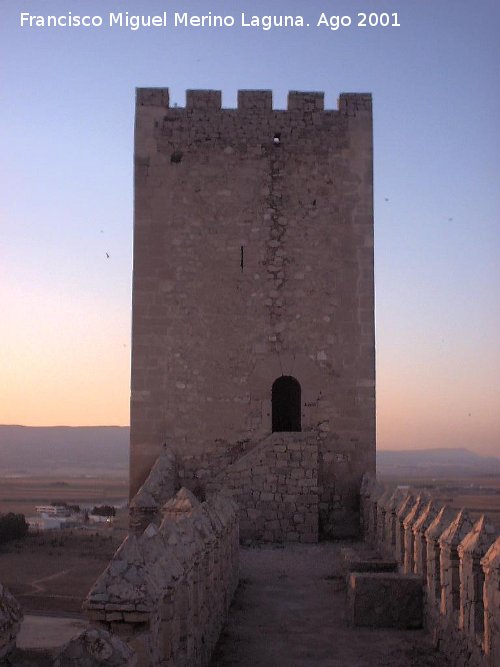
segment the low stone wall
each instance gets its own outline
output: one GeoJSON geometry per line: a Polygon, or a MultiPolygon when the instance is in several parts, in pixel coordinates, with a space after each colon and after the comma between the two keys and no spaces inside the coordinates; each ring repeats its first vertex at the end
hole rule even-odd
{"type": "Polygon", "coordinates": [[[351,626],[409,629],[416,629],[421,628],[423,623],[422,584],[421,578],[416,575],[401,575],[397,573],[365,572],[354,572],[349,575],[347,585],[347,619],[351,626]]]}
{"type": "Polygon", "coordinates": [[[465,510],[455,510],[441,505],[428,496],[417,493],[409,487],[397,487],[382,484],[366,474],[361,485],[361,515],[365,539],[386,556],[397,558],[401,572],[409,576],[418,575],[423,580],[425,623],[433,633],[435,645],[449,656],[454,667],[492,667],[500,664],[500,539],[495,529],[485,517],[474,522],[465,510]]]}
{"type": "Polygon", "coordinates": [[[206,488],[210,490],[226,489],[237,502],[240,508],[240,534],[242,540],[254,540],[268,542],[318,542],[318,508],[319,500],[318,477],[318,449],[315,437],[305,433],[275,433],[266,438],[262,443],[222,471],[206,488]]]}
{"type": "Polygon", "coordinates": [[[226,617],[238,580],[239,537],[237,507],[233,500],[219,494],[202,503],[187,489],[183,488],[163,505],[160,524],[150,523],[142,534],[131,532],[119,549],[108,567],[92,588],[83,605],[91,622],[122,638],[137,654],[139,667],[160,666],[165,667],[202,666],[208,664],[226,617]]]}

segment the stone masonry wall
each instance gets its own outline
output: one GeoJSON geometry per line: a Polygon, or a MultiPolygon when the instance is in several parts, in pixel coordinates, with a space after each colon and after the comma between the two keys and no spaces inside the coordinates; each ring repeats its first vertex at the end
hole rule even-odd
{"type": "Polygon", "coordinates": [[[209,489],[225,488],[237,502],[240,509],[240,536],[242,540],[257,540],[271,542],[318,542],[318,442],[309,435],[294,433],[275,433],[250,452],[228,467],[209,485],[209,489]]]}
{"type": "Polygon", "coordinates": [[[370,94],[341,94],[338,109],[324,110],[323,93],[289,93],[287,110],[273,110],[271,91],[239,91],[237,109],[223,109],[219,91],[188,91],[185,108],[170,107],[168,89],[138,89],[136,104],[132,379],[131,408],[131,498],[142,485],[168,437],[173,439],[178,460],[209,455],[215,462],[246,442],[251,449],[272,433],[271,386],[278,377],[293,376],[301,385],[301,431],[318,439],[318,477],[323,525],[329,535],[342,534],[343,525],[355,530],[361,474],[375,468],[375,393],[373,253],[372,119],[370,94]]]}
{"type": "Polygon", "coordinates": [[[420,576],[425,600],[425,622],[433,634],[435,645],[448,654],[454,667],[491,667],[500,664],[500,538],[495,528],[484,516],[474,521],[465,510],[453,510],[417,493],[409,487],[394,488],[376,481],[372,476],[366,474],[361,487],[361,509],[365,539],[385,555],[396,559],[402,572],[409,577],[420,576]]]}
{"type": "Polygon", "coordinates": [[[139,667],[201,667],[208,664],[226,617],[238,580],[239,530],[236,504],[229,498],[217,494],[202,504],[184,487],[163,505],[161,524],[150,523],[142,534],[131,532],[116,553],[112,561],[90,591],[84,603],[84,608],[91,621],[127,642],[137,656],[139,667]]]}
{"type": "Polygon", "coordinates": [[[272,433],[257,443],[244,442],[223,454],[211,455],[207,453],[197,456],[175,456],[173,442],[165,443],[161,453],[146,480],[130,503],[130,530],[140,535],[150,523],[160,524],[162,518],[161,507],[183,485],[202,502],[213,493],[223,491],[235,498],[239,507],[241,540],[280,542],[295,541],[314,542],[323,537],[351,537],[359,535],[358,498],[342,495],[341,489],[322,485],[319,478],[320,452],[321,440],[313,433],[291,433],[272,433]],[[341,521],[336,521],[335,516],[341,516],[341,521]]]}

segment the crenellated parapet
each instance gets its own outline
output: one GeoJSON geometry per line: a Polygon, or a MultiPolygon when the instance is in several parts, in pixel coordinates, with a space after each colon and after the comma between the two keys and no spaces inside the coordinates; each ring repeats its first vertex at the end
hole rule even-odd
{"type": "MultiPolygon", "coordinates": [[[[475,521],[465,509],[459,510],[442,505],[425,494],[417,494],[411,488],[379,483],[372,475],[365,475],[360,490],[362,514],[365,519],[365,538],[385,556],[396,558],[400,571],[399,577],[412,578],[411,585],[418,579],[423,587],[425,606],[425,623],[432,633],[435,646],[447,654],[455,667],[491,667],[500,663],[500,540],[497,529],[484,515],[475,521]]],[[[349,582],[351,598],[363,605],[358,599],[363,584],[379,591],[383,576],[357,574],[349,582]]],[[[397,578],[391,580],[395,586],[397,578]]]]}
{"type": "MultiPolygon", "coordinates": [[[[303,113],[329,111],[352,117],[365,113],[372,113],[372,96],[368,93],[342,93],[338,96],[338,109],[325,110],[323,92],[289,91],[286,110],[273,108],[272,90],[239,90],[237,94],[237,111],[244,112],[249,111],[265,111],[296,112],[303,113]]],[[[211,111],[235,111],[230,108],[223,108],[222,101],[222,92],[218,90],[186,90],[186,96],[185,107],[170,106],[170,96],[168,88],[136,88],[136,107],[158,107],[164,110],[174,108],[177,112],[188,111],[204,112],[211,111]]]]}
{"type": "Polygon", "coordinates": [[[497,532],[493,524],[483,515],[474,525],[472,529],[458,545],[457,551],[460,562],[460,603],[459,608],[460,612],[459,621],[460,628],[469,635],[472,641],[477,641],[480,646],[484,633],[484,600],[481,594],[483,590],[485,577],[481,564],[481,559],[485,556],[497,537],[497,532]]]}
{"type": "Polygon", "coordinates": [[[386,521],[386,516],[394,490],[391,486],[386,486],[384,491],[377,502],[377,540],[379,544],[385,544],[387,538],[386,531],[387,526],[386,521]]]}
{"type": "Polygon", "coordinates": [[[383,547],[390,554],[395,553],[396,547],[397,525],[397,512],[401,504],[410,493],[409,487],[401,487],[397,486],[393,491],[386,505],[385,520],[385,538],[383,547]]]}
{"type": "Polygon", "coordinates": [[[429,500],[418,518],[413,525],[412,529],[414,538],[414,573],[422,576],[426,581],[427,573],[427,541],[426,532],[437,516],[442,506],[441,504],[433,500],[429,500]]]}
{"type": "Polygon", "coordinates": [[[404,523],[406,518],[412,511],[417,501],[420,502],[414,492],[410,491],[402,500],[395,512],[396,519],[395,524],[396,531],[395,554],[397,560],[403,567],[405,558],[405,530],[404,523]]]}
{"type": "Polygon", "coordinates": [[[441,611],[444,616],[453,616],[458,615],[460,600],[459,561],[458,548],[461,542],[473,529],[473,521],[469,514],[464,510],[460,510],[456,517],[439,538],[440,554],[441,598],[441,611]]]}
{"type": "Polygon", "coordinates": [[[497,537],[481,561],[482,566],[485,578],[484,587],[484,638],[483,649],[488,661],[488,665],[496,665],[500,664],[500,537],[497,537]]]}
{"type": "Polygon", "coordinates": [[[412,574],[414,570],[414,537],[413,528],[423,512],[428,501],[428,497],[422,493],[417,498],[412,508],[403,521],[404,537],[404,546],[403,569],[406,574],[412,574]]]}
{"type": "Polygon", "coordinates": [[[139,666],[160,664],[173,667],[180,664],[207,665],[223,624],[238,581],[238,518],[236,504],[229,498],[217,495],[202,503],[187,489],[183,488],[162,506],[160,524],[150,523],[142,533],[131,532],[116,553],[113,559],[90,591],[84,603],[84,610],[95,625],[123,638],[137,655],[139,666]]]}

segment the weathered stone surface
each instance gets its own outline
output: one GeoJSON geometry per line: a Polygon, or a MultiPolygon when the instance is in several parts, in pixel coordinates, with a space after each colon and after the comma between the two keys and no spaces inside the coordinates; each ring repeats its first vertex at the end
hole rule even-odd
{"type": "Polygon", "coordinates": [[[406,574],[411,574],[414,570],[414,539],[413,526],[417,521],[425,507],[428,499],[425,495],[419,495],[411,510],[406,516],[403,521],[404,538],[404,550],[403,569],[406,574]]]}
{"type": "Polygon", "coordinates": [[[461,510],[448,528],[444,531],[439,539],[440,553],[441,604],[441,610],[444,616],[454,617],[458,617],[458,611],[460,607],[460,588],[459,565],[458,547],[460,543],[473,528],[473,521],[465,510],[461,510]]]}
{"type": "Polygon", "coordinates": [[[384,544],[386,540],[386,517],[387,509],[394,491],[394,487],[391,485],[385,485],[385,489],[383,493],[377,501],[377,510],[376,508],[377,515],[376,519],[377,529],[377,542],[380,544],[384,544]]]}
{"type": "Polygon", "coordinates": [[[412,529],[414,537],[414,573],[423,576],[425,581],[427,578],[427,541],[426,532],[435,519],[442,506],[431,499],[427,504],[418,518],[413,525],[412,529]]]}
{"type": "Polygon", "coordinates": [[[368,539],[373,542],[377,540],[380,528],[378,524],[379,517],[378,506],[379,499],[383,496],[386,490],[386,486],[377,480],[366,500],[367,506],[368,506],[367,517],[368,524],[366,534],[368,539]]]}
{"type": "Polygon", "coordinates": [[[498,537],[481,560],[481,565],[485,574],[484,595],[484,618],[485,622],[484,641],[484,650],[488,660],[488,664],[492,666],[500,664],[500,537],[498,537]]]}
{"type": "Polygon", "coordinates": [[[318,516],[319,493],[318,486],[318,440],[309,434],[291,433],[275,433],[268,437],[257,447],[228,467],[209,485],[207,489],[223,489],[236,500],[240,508],[240,535],[243,540],[274,542],[296,541],[305,542],[317,542],[319,533],[318,516]]]}
{"type": "Polygon", "coordinates": [[[395,555],[396,547],[397,523],[397,510],[400,506],[403,500],[410,492],[409,487],[398,486],[393,492],[386,505],[385,520],[385,527],[384,532],[385,538],[381,548],[387,553],[391,555],[395,555]]]}
{"type": "Polygon", "coordinates": [[[0,582],[0,661],[14,649],[16,644],[16,638],[19,631],[23,617],[23,613],[19,603],[4,586],[0,582]]]}
{"type": "Polygon", "coordinates": [[[460,579],[460,608],[459,627],[471,637],[482,640],[484,632],[484,574],[481,564],[481,560],[486,554],[497,537],[497,532],[494,525],[483,515],[474,525],[472,531],[464,537],[457,550],[460,561],[459,575],[460,579]]]}
{"type": "Polygon", "coordinates": [[[415,575],[402,575],[395,573],[351,573],[348,580],[347,605],[347,617],[350,624],[354,626],[381,627],[390,627],[406,629],[413,629],[422,627],[423,621],[423,582],[421,578],[415,575]]]}
{"type": "Polygon", "coordinates": [[[182,517],[191,516],[195,510],[200,507],[200,501],[189,490],[183,487],[163,505],[162,512],[163,518],[167,517],[176,520],[182,517]]]}
{"type": "Polygon", "coordinates": [[[134,667],[138,666],[137,657],[128,645],[119,638],[100,628],[93,628],[83,632],[65,645],[58,653],[52,667],[95,667],[102,665],[113,667],[134,667]]]}
{"type": "Polygon", "coordinates": [[[396,544],[396,557],[399,563],[402,565],[404,564],[405,550],[405,538],[404,521],[406,517],[412,510],[416,501],[416,497],[413,493],[409,492],[402,500],[396,509],[395,514],[396,544]]]}

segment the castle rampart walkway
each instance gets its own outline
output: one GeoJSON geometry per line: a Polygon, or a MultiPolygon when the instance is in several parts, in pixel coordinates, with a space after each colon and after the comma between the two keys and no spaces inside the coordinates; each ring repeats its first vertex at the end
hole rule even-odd
{"type": "Polygon", "coordinates": [[[345,590],[339,586],[341,570],[340,543],[321,543],[312,545],[299,545],[248,547],[241,548],[241,582],[229,613],[229,620],[214,654],[211,667],[432,667],[445,667],[448,663],[443,655],[432,650],[429,636],[423,631],[379,630],[347,627],[344,617],[345,590]]]}

